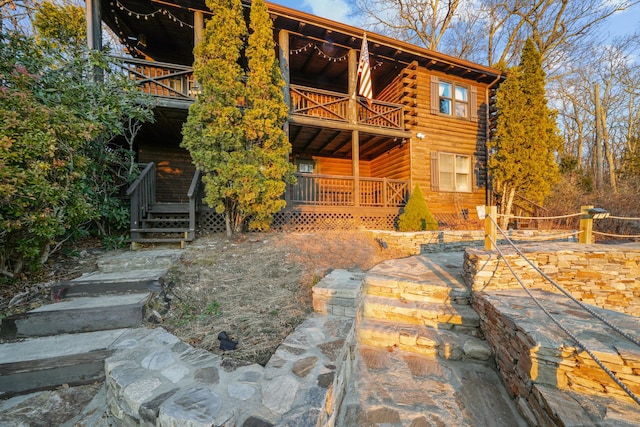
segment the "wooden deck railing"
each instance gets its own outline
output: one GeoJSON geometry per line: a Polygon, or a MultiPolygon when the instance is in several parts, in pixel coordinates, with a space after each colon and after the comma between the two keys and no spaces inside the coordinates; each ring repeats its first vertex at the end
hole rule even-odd
{"type": "MultiPolygon", "coordinates": [[[[148,212],[155,203],[156,199],[155,164],[151,162],[148,163],[134,183],[129,187],[126,194],[130,199],[130,229],[135,230],[139,229],[141,225],[142,219],[146,218],[148,212]]],[[[132,232],[131,238],[140,237],[132,232]]]]}
{"type": "Polygon", "coordinates": [[[129,77],[136,82],[143,92],[160,97],[188,100],[194,99],[197,88],[195,87],[193,73],[193,67],[167,63],[130,58],[118,57],[112,57],[114,65],[128,73],[129,77]]]}
{"type": "MultiPolygon", "coordinates": [[[[349,94],[328,91],[295,85],[291,85],[291,115],[309,116],[345,122],[349,122],[349,94]]],[[[357,123],[368,125],[399,130],[404,130],[404,105],[374,100],[371,106],[365,103],[357,103],[357,123]]]]}
{"type": "MultiPolygon", "coordinates": [[[[193,67],[160,62],[112,56],[114,66],[126,72],[136,83],[143,92],[159,97],[186,100],[193,100],[198,92],[193,75],[193,67]]],[[[291,114],[314,117],[345,122],[349,122],[349,94],[340,93],[295,85],[291,85],[290,91],[291,99],[291,114]]],[[[403,105],[374,100],[371,105],[358,102],[357,107],[357,123],[378,127],[400,130],[404,130],[404,109],[403,105]]]]}
{"type": "Polygon", "coordinates": [[[196,220],[202,196],[202,174],[200,169],[197,169],[194,174],[193,178],[188,191],[189,209],[189,232],[191,240],[195,239],[196,224],[196,220]]]}
{"type": "MultiPolygon", "coordinates": [[[[297,183],[288,185],[286,199],[293,205],[345,206],[356,206],[355,198],[356,188],[354,177],[296,173],[297,183]]],[[[408,181],[382,178],[361,178],[359,180],[359,206],[366,207],[400,207],[405,204],[408,191],[408,181]]]]}

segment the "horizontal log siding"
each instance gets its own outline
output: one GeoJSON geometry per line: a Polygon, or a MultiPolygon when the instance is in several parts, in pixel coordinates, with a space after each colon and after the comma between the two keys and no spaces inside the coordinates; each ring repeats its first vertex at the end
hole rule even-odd
{"type": "Polygon", "coordinates": [[[415,90],[405,90],[405,100],[399,100],[407,105],[408,116],[413,117],[407,127],[411,130],[414,136],[411,144],[411,188],[419,184],[431,210],[435,213],[460,215],[462,209],[468,209],[471,218],[477,218],[475,206],[485,204],[485,178],[486,162],[485,141],[486,118],[485,111],[485,86],[477,82],[429,70],[423,67],[405,70],[406,79],[415,79],[415,90]],[[473,156],[472,193],[460,193],[432,191],[431,182],[431,152],[446,152],[473,156]],[[470,96],[471,86],[477,89],[477,122],[431,113],[431,75],[436,75],[441,79],[468,87],[470,96]],[[421,140],[415,137],[418,132],[425,134],[425,138],[421,140]]]}
{"type": "MultiPolygon", "coordinates": [[[[315,161],[314,173],[316,174],[342,176],[353,176],[352,169],[352,161],[349,159],[342,159],[318,157],[313,156],[313,160],[315,161]]],[[[372,177],[371,172],[370,161],[360,161],[360,176],[367,177],[372,177]]]]}
{"type": "Polygon", "coordinates": [[[376,158],[371,161],[371,169],[372,177],[395,179],[409,180],[411,173],[410,151],[408,142],[402,146],[396,147],[376,158]]]}
{"type": "Polygon", "coordinates": [[[401,95],[401,76],[399,75],[387,86],[378,93],[376,94],[374,91],[374,96],[376,100],[378,100],[393,103],[398,103],[401,95]]]}
{"type": "Polygon", "coordinates": [[[195,172],[195,166],[192,164],[190,155],[187,150],[176,147],[161,146],[141,145],[139,149],[139,162],[143,163],[154,162],[156,165],[156,187],[157,185],[156,198],[157,202],[175,202],[184,203],[188,202],[187,193],[192,179],[195,172]]]}

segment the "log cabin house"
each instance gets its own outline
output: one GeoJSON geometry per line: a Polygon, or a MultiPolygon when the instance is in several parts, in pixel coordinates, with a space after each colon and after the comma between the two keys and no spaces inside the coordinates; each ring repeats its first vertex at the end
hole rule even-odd
{"type": "MultiPolygon", "coordinates": [[[[442,222],[477,218],[475,206],[488,204],[486,140],[491,135],[489,108],[492,92],[504,78],[499,71],[373,33],[367,33],[374,99],[371,106],[357,95],[357,69],[364,30],[281,6],[268,3],[279,62],[286,85],[284,92],[291,111],[285,127],[292,146],[291,160],[296,166],[297,183],[286,188],[287,207],[274,218],[274,229],[309,230],[325,228],[361,227],[392,230],[413,186],[420,185],[431,211],[442,222]]],[[[148,164],[139,180],[130,188],[132,211],[132,242],[159,230],[184,232],[184,239],[192,240],[198,227],[222,232],[225,221],[199,203],[199,177],[186,150],[180,148],[181,129],[197,90],[192,74],[193,50],[201,35],[209,13],[203,0],[87,0],[88,40],[91,48],[101,48],[100,26],[103,21],[120,39],[132,57],[116,59],[116,63],[138,83],[141,89],[157,97],[156,123],[145,125],[135,140],[139,163],[148,164]]],[[[248,16],[249,0],[243,0],[248,16]]]]}

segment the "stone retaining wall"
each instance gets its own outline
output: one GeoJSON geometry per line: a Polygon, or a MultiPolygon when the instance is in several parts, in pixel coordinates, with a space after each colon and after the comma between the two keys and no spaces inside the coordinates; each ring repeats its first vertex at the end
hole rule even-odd
{"type": "MultiPolygon", "coordinates": [[[[583,425],[585,419],[598,419],[599,411],[606,407],[605,415],[611,419],[615,412],[627,413],[629,423],[611,421],[602,425],[636,425],[639,421],[636,403],[608,376],[584,350],[578,348],[549,319],[533,308],[523,308],[534,304],[524,303],[528,298],[524,291],[483,292],[474,294],[473,306],[480,316],[485,337],[493,348],[497,367],[510,396],[515,399],[519,409],[532,425],[548,426],[567,425],[583,425]],[[604,400],[592,401],[595,413],[582,405],[580,395],[598,396],[604,400]]],[[[640,351],[632,344],[620,339],[605,326],[588,318],[573,318],[571,309],[562,309],[565,297],[557,294],[534,291],[538,299],[548,308],[553,307],[554,315],[568,328],[588,343],[590,349],[636,396],[640,395],[640,351]]],[[[640,324],[640,319],[618,313],[610,313],[608,317],[628,333],[636,330],[640,324]]]]}
{"type": "MultiPolygon", "coordinates": [[[[597,244],[589,245],[566,243],[525,244],[518,247],[539,269],[579,300],[588,304],[637,316],[640,311],[640,244],[608,245],[597,244]]],[[[465,255],[464,272],[465,282],[473,291],[515,289],[522,289],[504,261],[499,261],[497,252],[474,248],[468,248],[465,255]]],[[[527,287],[554,292],[559,292],[555,287],[545,280],[523,259],[513,249],[501,248],[508,262],[527,287]]]]}
{"type": "MultiPolygon", "coordinates": [[[[484,230],[447,230],[412,232],[400,232],[375,230],[369,232],[385,247],[396,249],[409,255],[417,255],[423,253],[427,253],[447,251],[461,251],[471,246],[480,247],[484,246],[484,230]]],[[[509,230],[509,238],[517,242],[546,241],[552,240],[556,241],[575,242],[575,232],[558,230],[509,230]]]]}

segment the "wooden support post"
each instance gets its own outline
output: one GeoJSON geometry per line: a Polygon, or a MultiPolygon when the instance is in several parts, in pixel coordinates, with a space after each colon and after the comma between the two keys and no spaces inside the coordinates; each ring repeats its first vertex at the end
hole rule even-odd
{"type": "Polygon", "coordinates": [[[194,47],[198,45],[202,40],[205,26],[204,21],[204,12],[195,10],[194,13],[194,47]]]}
{"type": "Polygon", "coordinates": [[[352,171],[354,179],[354,206],[360,206],[360,182],[359,159],[359,131],[357,127],[358,118],[357,115],[357,77],[358,79],[357,70],[358,64],[356,51],[352,48],[349,52],[348,74],[349,78],[348,84],[349,96],[349,121],[355,128],[352,132],[352,171]]]}
{"type": "Polygon", "coordinates": [[[593,218],[589,212],[590,209],[594,208],[594,206],[582,206],[581,209],[580,226],[579,243],[586,244],[593,244],[593,236],[592,232],[593,226],[593,218]]]}
{"type": "Polygon", "coordinates": [[[285,30],[280,30],[278,34],[278,49],[280,69],[284,82],[283,93],[286,105],[291,111],[290,75],[290,69],[289,44],[290,46],[289,32],[285,30]]]}
{"type": "Polygon", "coordinates": [[[496,226],[497,220],[497,206],[485,206],[485,241],[484,246],[485,250],[496,250],[495,241],[497,244],[497,230],[496,226]]]}
{"type": "Polygon", "coordinates": [[[87,0],[86,3],[86,12],[85,10],[86,18],[87,44],[90,50],[102,50],[101,25],[101,21],[100,0],[87,0]]]}

